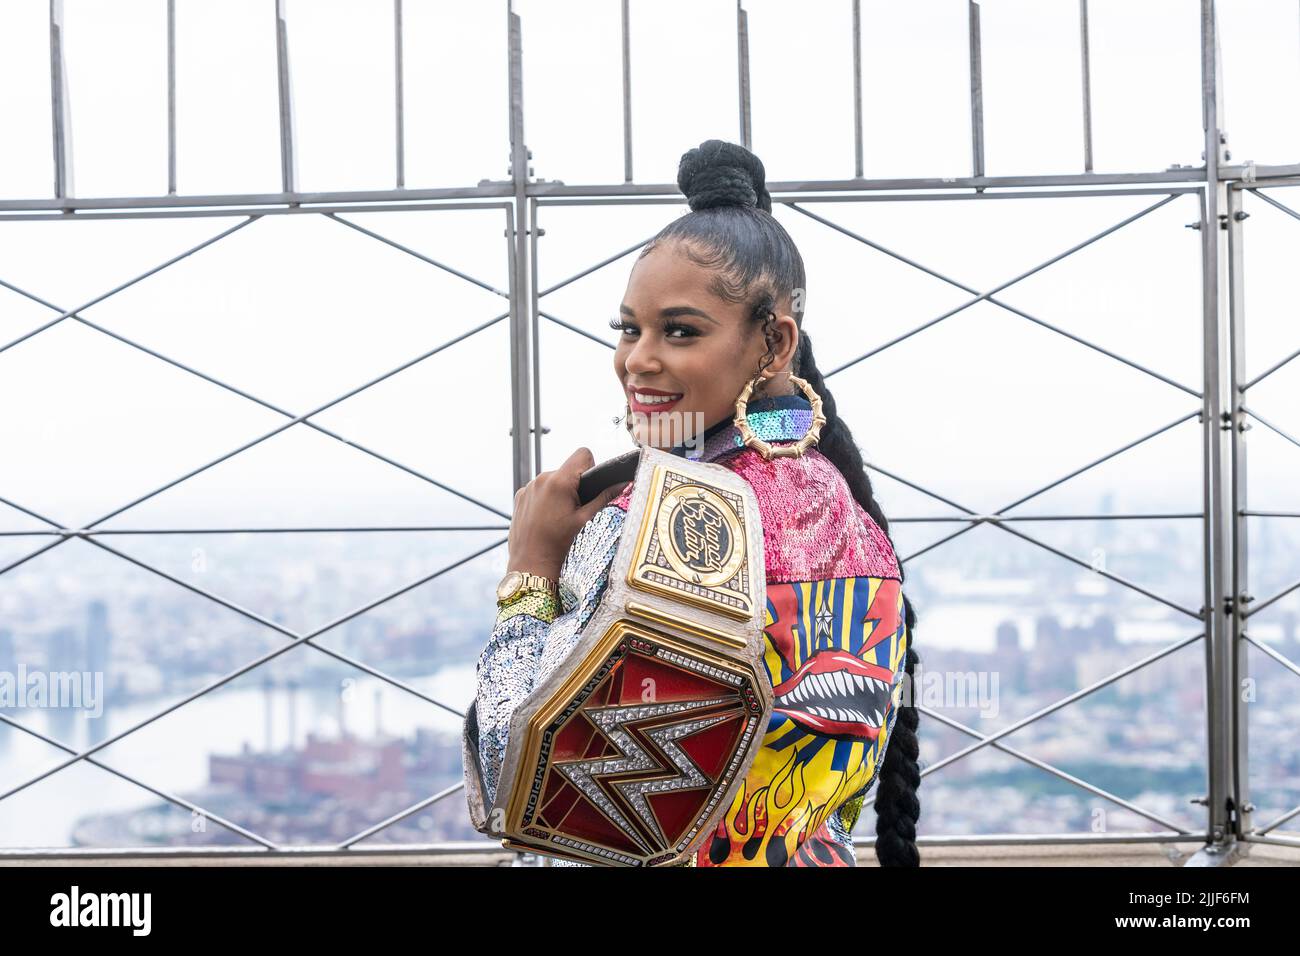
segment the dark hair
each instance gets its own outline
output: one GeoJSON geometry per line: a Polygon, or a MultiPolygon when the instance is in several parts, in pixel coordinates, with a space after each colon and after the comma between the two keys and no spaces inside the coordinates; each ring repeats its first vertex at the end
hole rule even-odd
{"type": "MultiPolygon", "coordinates": [[[[826,419],[816,448],[838,467],[856,500],[889,537],[888,522],[873,494],[872,485],[851,431],[838,415],[835,400],[816,364],[811,341],[802,324],[806,294],[804,262],[791,237],[773,215],[762,162],[744,146],[712,139],[682,155],[676,180],[692,211],[669,223],[642,249],[641,257],[661,243],[673,242],[692,261],[714,273],[711,288],[721,299],[745,303],[750,321],[761,326],[770,349],[759,371],[770,363],[772,325],[778,308],[789,310],[800,329],[793,370],[821,396],[826,419]]],[[[916,617],[910,601],[904,596],[904,622],[909,635],[904,668],[907,676],[902,705],[886,747],[885,759],[878,770],[876,854],[881,866],[917,866],[916,823],[919,818],[918,712],[913,697],[912,677],[918,657],[914,648],[916,617]]],[[[905,575],[899,562],[900,585],[905,575]]]]}

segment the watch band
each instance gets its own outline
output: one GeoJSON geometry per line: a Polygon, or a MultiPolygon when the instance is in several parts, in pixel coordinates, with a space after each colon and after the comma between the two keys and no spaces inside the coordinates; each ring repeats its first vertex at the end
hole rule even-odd
{"type": "Polygon", "coordinates": [[[558,598],[558,583],[549,578],[524,571],[515,570],[507,573],[498,586],[496,591],[498,607],[514,602],[524,592],[532,590],[549,592],[558,598]],[[506,591],[508,583],[513,583],[513,589],[506,591]]]}
{"type": "Polygon", "coordinates": [[[558,583],[549,578],[524,571],[515,570],[507,573],[497,588],[498,624],[519,614],[527,614],[547,623],[551,622],[559,615],[561,608],[558,587],[558,583]]]}
{"type": "Polygon", "coordinates": [[[547,591],[553,594],[557,591],[557,584],[552,579],[528,572],[520,572],[523,578],[523,582],[520,588],[520,592],[527,590],[540,590],[547,591]]]}

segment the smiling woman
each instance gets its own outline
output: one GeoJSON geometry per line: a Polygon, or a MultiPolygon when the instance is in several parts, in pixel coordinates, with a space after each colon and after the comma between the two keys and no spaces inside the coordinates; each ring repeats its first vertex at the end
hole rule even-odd
{"type": "MultiPolygon", "coordinates": [[[[797,248],[773,215],[761,162],[741,146],[712,140],[683,155],[677,181],[692,210],[667,226],[643,250],[632,270],[615,328],[621,332],[613,367],[628,397],[628,431],[637,445],[733,471],[752,492],[761,526],[764,566],[761,675],[772,702],[761,743],[719,813],[700,812],[715,825],[691,838],[689,864],[757,866],[856,866],[851,834],[869,789],[878,782],[876,856],[883,865],[917,866],[917,713],[906,690],[917,656],[912,646],[915,615],[902,590],[903,574],[852,433],[840,418],[803,329],[804,267],[797,248]]],[[[515,713],[535,713],[541,688],[569,656],[592,653],[584,632],[611,590],[629,599],[610,571],[627,527],[650,525],[626,519],[642,479],[583,504],[577,500],[578,478],[595,462],[584,447],[556,471],[541,474],[516,495],[507,579],[502,585],[496,628],[478,663],[478,695],[465,725],[464,752],[471,817],[483,832],[501,833],[488,818],[503,774],[515,713]]],[[[579,821],[588,835],[582,847],[589,860],[631,854],[661,838],[694,790],[717,783],[701,740],[713,732],[704,718],[690,725],[650,710],[674,705],[661,694],[647,707],[636,683],[595,675],[601,706],[562,710],[563,730],[544,734],[543,751],[563,769],[547,787],[533,782],[528,819],[579,821]]],[[[725,552],[740,528],[713,523],[684,530],[688,550],[725,552]]],[[[691,707],[723,704],[721,699],[690,702],[691,707]]],[[[674,585],[690,591],[689,573],[674,585]]]]}

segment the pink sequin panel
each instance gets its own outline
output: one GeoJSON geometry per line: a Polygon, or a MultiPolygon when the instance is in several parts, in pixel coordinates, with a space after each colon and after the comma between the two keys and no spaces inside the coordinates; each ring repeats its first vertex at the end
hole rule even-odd
{"type": "MultiPolygon", "coordinates": [[[[835,464],[814,448],[801,457],[780,457],[767,461],[756,451],[749,449],[722,457],[716,462],[743,476],[755,490],[762,522],[768,583],[817,580],[855,576],[901,578],[896,556],[887,536],[854,498],[848,485],[835,464]]],[[[626,511],[631,497],[631,483],[611,503],[626,511]]]]}
{"type": "Polygon", "coordinates": [[[849,486],[832,461],[814,448],[800,457],[780,457],[765,461],[756,450],[748,449],[717,462],[742,475],[755,490],[762,519],[768,583],[802,581],[854,576],[900,577],[896,556],[887,536],[852,496],[849,486]]]}
{"type": "Polygon", "coordinates": [[[621,510],[627,511],[630,504],[630,499],[635,482],[629,482],[623,491],[609,503],[623,509],[621,510]]]}

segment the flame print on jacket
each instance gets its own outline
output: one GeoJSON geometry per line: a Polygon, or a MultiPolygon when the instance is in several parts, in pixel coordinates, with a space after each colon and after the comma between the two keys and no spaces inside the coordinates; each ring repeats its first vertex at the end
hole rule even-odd
{"type": "Polygon", "coordinates": [[[697,854],[696,865],[807,866],[855,866],[849,834],[884,751],[902,693],[901,678],[907,643],[900,581],[890,578],[862,576],[770,584],[767,592],[765,666],[774,691],[774,708],[761,748],[735,800],[697,854]]]}

